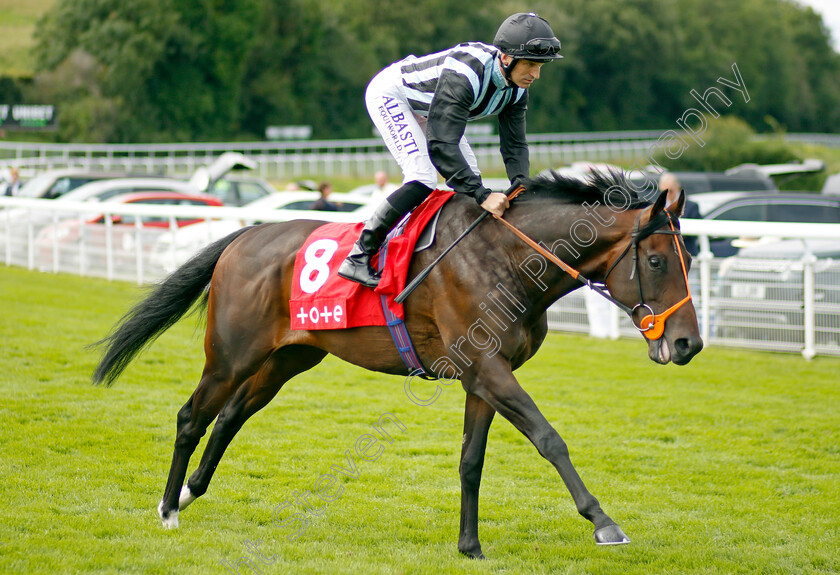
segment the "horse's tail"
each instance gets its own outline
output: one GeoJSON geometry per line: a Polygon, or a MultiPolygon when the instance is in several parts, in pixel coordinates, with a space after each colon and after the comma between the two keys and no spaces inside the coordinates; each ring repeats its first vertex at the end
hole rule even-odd
{"type": "Polygon", "coordinates": [[[106,346],[105,352],[94,372],[92,379],[94,384],[104,383],[109,387],[138,353],[186,314],[203,293],[211,279],[217,263],[225,249],[237,238],[250,228],[243,228],[211,244],[154,287],[150,295],[138,303],[120,319],[107,337],[88,347],[106,346]]]}

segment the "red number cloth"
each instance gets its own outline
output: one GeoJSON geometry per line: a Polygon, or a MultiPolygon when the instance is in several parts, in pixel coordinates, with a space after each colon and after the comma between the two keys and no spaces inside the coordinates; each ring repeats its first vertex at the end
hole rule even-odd
{"type": "MultiPolygon", "coordinates": [[[[386,296],[389,310],[400,319],[404,319],[403,305],[392,301],[405,287],[410,259],[417,241],[425,226],[452,196],[454,192],[435,190],[411,215],[405,225],[402,234],[390,240],[387,248],[386,263],[379,286],[374,290],[339,277],[336,272],[357,239],[363,227],[362,223],[355,224],[329,223],[314,230],[296,256],[292,292],[290,303],[291,329],[318,330],[387,325],[380,299],[381,294],[386,296]]],[[[374,268],[378,263],[378,255],[373,257],[374,268]]]]}

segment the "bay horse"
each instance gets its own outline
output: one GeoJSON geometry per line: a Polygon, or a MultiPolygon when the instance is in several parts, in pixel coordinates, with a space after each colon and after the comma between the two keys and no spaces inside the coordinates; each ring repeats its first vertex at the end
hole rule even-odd
{"type": "MultiPolygon", "coordinates": [[[[158,513],[165,528],[178,527],[178,513],[204,493],[228,445],[249,417],[268,404],[289,379],[312,368],[330,353],[354,365],[386,374],[410,375],[386,327],[366,327],[343,330],[291,330],[289,301],[295,257],[309,234],[325,222],[300,220],[247,227],[211,244],[157,285],[148,297],[136,304],[98,344],[106,348],[93,376],[94,383],[112,384],[135,355],[198,303],[206,309],[205,364],[198,386],[177,415],[177,430],[170,472],[158,513]],[[190,458],[212,420],[217,419],[197,469],[184,484],[190,458]]],[[[492,218],[485,219],[448,254],[405,301],[406,326],[424,366],[433,366],[437,358],[450,358],[445,370],[459,378],[466,393],[463,440],[460,462],[461,514],[458,550],[469,557],[483,558],[478,532],[478,495],[489,428],[497,412],[513,424],[558,471],[581,515],[593,523],[596,543],[608,545],[630,542],[619,526],[604,512],[573,466],[565,443],[512,373],[537,352],[547,333],[546,310],[554,301],[581,286],[580,281],[553,265],[492,218]],[[509,302],[509,306],[492,312],[482,299],[509,302]],[[477,317],[482,320],[483,336],[476,336],[477,317]]],[[[636,327],[655,317],[660,337],[647,336],[649,358],[658,363],[686,364],[703,348],[685,274],[691,262],[677,227],[685,194],[668,210],[664,192],[650,204],[617,173],[594,175],[585,181],[553,174],[528,180],[503,217],[593,282],[602,282],[615,302],[629,311],[636,327]]],[[[473,200],[457,193],[442,209],[433,246],[414,255],[407,278],[416,276],[482,212],[473,200]]]]}

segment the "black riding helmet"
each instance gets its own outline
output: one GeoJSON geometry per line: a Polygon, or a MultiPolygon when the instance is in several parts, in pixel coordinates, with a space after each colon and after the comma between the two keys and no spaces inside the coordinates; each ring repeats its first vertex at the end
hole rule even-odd
{"type": "Polygon", "coordinates": [[[506,78],[510,82],[510,74],[519,59],[524,59],[541,62],[564,58],[559,53],[561,44],[554,34],[548,22],[534,13],[517,13],[507,18],[500,26],[494,38],[493,44],[503,53],[515,58],[508,66],[503,66],[506,78]]]}
{"type": "Polygon", "coordinates": [[[493,44],[506,54],[518,59],[526,59],[536,61],[546,61],[564,58],[559,53],[561,45],[559,40],[555,36],[548,22],[534,13],[517,13],[507,18],[500,26],[495,36],[493,44]]]}

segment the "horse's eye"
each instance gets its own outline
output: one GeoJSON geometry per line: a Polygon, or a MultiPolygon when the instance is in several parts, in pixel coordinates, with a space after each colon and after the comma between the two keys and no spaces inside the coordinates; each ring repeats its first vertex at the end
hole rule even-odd
{"type": "Polygon", "coordinates": [[[661,268],[662,266],[662,258],[658,256],[650,256],[648,260],[650,268],[656,270],[661,268]]]}

